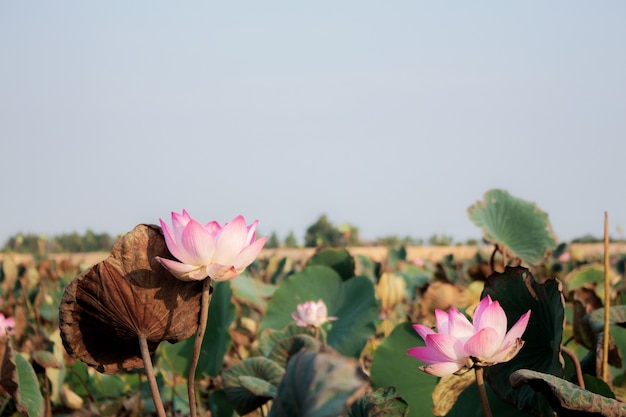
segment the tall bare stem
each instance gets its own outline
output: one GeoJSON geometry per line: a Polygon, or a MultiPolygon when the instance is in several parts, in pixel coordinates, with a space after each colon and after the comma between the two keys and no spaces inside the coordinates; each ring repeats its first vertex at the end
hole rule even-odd
{"type": "Polygon", "coordinates": [[[202,344],[208,320],[208,315],[211,296],[211,278],[207,277],[204,281],[203,290],[201,300],[201,307],[199,321],[191,359],[188,377],[188,393],[190,412],[190,417],[197,417],[197,407],[195,393],[195,375],[201,351],[202,344]]]}
{"type": "Polygon", "coordinates": [[[487,396],[486,389],[484,383],[484,368],[479,366],[475,366],[475,372],[476,380],[480,398],[481,403],[485,417],[493,417],[492,414],[487,396]]]}
{"type": "Polygon", "coordinates": [[[140,350],[145,370],[156,411],[159,417],[166,417],[166,415],[159,391],[147,342],[145,336],[139,336],[139,342],[140,350]]]}
{"type": "Polygon", "coordinates": [[[610,271],[609,258],[610,258],[609,249],[608,213],[604,212],[604,217],[604,289],[604,335],[603,344],[602,365],[601,369],[602,373],[602,380],[609,383],[608,358],[609,347],[610,304],[611,300],[610,297],[611,293],[609,271],[610,271]]]}

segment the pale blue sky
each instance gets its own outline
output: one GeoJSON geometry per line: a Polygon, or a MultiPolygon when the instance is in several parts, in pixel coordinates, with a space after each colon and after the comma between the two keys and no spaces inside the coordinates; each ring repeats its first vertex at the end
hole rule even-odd
{"type": "Polygon", "coordinates": [[[367,238],[395,234],[427,238],[437,232],[462,240],[482,236],[465,211],[490,188],[502,188],[547,210],[556,235],[563,241],[589,233],[601,236],[604,210],[608,211],[614,236],[618,224],[626,225],[626,1],[611,1],[292,1],[167,2],[161,1],[6,1],[0,3],[0,174],[2,181],[0,246],[15,232],[51,234],[90,230],[119,234],[142,222],[155,223],[184,208],[201,221],[227,221],[242,213],[248,221],[259,219],[261,233],[277,232],[282,239],[292,229],[301,240],[307,227],[325,212],[335,224],[350,222],[367,238]]]}

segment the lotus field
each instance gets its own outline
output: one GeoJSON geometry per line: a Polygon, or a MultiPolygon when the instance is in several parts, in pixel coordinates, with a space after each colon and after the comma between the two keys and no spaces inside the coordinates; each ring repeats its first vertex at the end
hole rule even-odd
{"type": "Polygon", "coordinates": [[[94,265],[81,265],[40,257],[33,262],[19,263],[9,253],[0,258],[0,415],[5,416],[215,416],[323,417],[342,416],[626,416],[626,385],[622,354],[626,347],[625,256],[614,250],[607,256],[576,252],[571,245],[556,242],[547,214],[536,205],[494,188],[467,209],[469,218],[482,232],[485,243],[469,258],[412,259],[404,247],[388,247],[384,259],[374,259],[345,248],[318,248],[312,256],[302,260],[261,251],[267,238],[256,234],[258,221],[249,223],[240,215],[225,224],[194,217],[184,210],[148,220],[121,236],[106,259],[94,265]]]}

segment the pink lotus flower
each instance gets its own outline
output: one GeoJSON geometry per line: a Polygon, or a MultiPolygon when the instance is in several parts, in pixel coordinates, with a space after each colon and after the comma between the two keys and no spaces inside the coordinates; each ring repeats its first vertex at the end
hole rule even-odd
{"type": "Polygon", "coordinates": [[[15,325],[15,322],[13,318],[9,317],[10,318],[5,318],[4,314],[0,314],[0,338],[8,334],[13,334],[15,325]]]}
{"type": "Polygon", "coordinates": [[[292,316],[298,326],[305,327],[312,326],[316,328],[327,322],[337,320],[337,317],[328,317],[327,308],[324,302],[321,299],[316,302],[312,301],[308,301],[302,304],[298,304],[297,307],[298,312],[292,313],[292,316]]]}
{"type": "Polygon", "coordinates": [[[172,211],[172,230],[161,218],[160,221],[168,249],[179,262],[173,260],[157,257],[155,258],[177,278],[184,281],[202,280],[208,277],[216,281],[226,281],[234,278],[253,262],[260,252],[268,237],[263,237],[255,241],[258,220],[246,227],[245,218],[240,215],[222,227],[215,221],[203,225],[191,217],[184,209],[181,215],[172,211]]]}
{"type": "Polygon", "coordinates": [[[427,345],[409,349],[406,353],[427,364],[418,369],[436,376],[446,376],[454,373],[461,374],[475,366],[488,366],[508,361],[516,355],[525,343],[520,339],[526,329],[530,316],[530,310],[519,318],[516,324],[507,332],[507,318],[504,311],[497,301],[492,301],[489,295],[482,299],[475,311],[473,325],[462,313],[451,307],[449,314],[441,310],[436,310],[436,321],[438,333],[427,326],[416,323],[413,327],[424,340],[427,345]]]}

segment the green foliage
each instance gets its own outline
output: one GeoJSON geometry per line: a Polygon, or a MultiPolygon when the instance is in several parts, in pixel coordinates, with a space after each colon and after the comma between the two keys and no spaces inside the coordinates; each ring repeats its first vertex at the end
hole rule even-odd
{"type": "Polygon", "coordinates": [[[433,234],[428,240],[428,244],[432,246],[451,246],[453,242],[453,240],[452,236],[449,236],[441,234],[433,234]]]}
{"type": "Polygon", "coordinates": [[[280,247],[280,241],[276,232],[272,232],[268,238],[264,246],[266,248],[276,248],[280,247]]]}
{"type": "Polygon", "coordinates": [[[270,399],[275,397],[277,389],[285,370],[273,361],[264,357],[252,357],[228,368],[222,372],[222,378],[225,392],[236,412],[241,415],[247,414],[266,403],[270,399]]]}
{"type": "MultiPolygon", "coordinates": [[[[222,368],[224,357],[231,345],[232,339],[228,330],[236,315],[235,307],[231,300],[233,293],[230,286],[230,281],[213,283],[214,288],[210,305],[206,333],[202,344],[201,353],[196,371],[196,377],[201,378],[203,373],[216,378],[222,368]]],[[[163,360],[168,361],[171,369],[179,371],[178,376],[186,378],[189,370],[189,359],[193,350],[194,338],[192,337],[176,344],[161,345],[160,349],[163,353],[163,360]]]]}
{"type": "Polygon", "coordinates": [[[503,398],[521,409],[530,411],[537,416],[552,416],[552,411],[544,399],[536,394],[528,387],[523,387],[513,390],[508,382],[510,374],[519,369],[530,369],[563,377],[563,369],[560,359],[560,346],[563,333],[564,313],[563,298],[559,282],[554,279],[547,280],[541,284],[536,281],[528,269],[520,267],[507,267],[503,273],[495,273],[487,279],[482,297],[489,295],[494,301],[498,301],[506,313],[509,328],[515,324],[522,315],[531,310],[530,320],[522,338],[525,343],[520,352],[510,361],[485,368],[485,377],[493,389],[503,398]]]}
{"type": "Polygon", "coordinates": [[[260,324],[259,334],[265,329],[271,329],[280,330],[293,321],[291,314],[297,311],[297,305],[309,301],[323,300],[328,308],[328,315],[338,317],[338,320],[327,324],[327,343],[342,354],[351,357],[358,357],[369,338],[374,335],[379,310],[378,303],[374,295],[374,287],[371,281],[365,277],[354,277],[344,281],[336,271],[326,266],[315,265],[309,266],[280,283],[268,305],[266,313],[260,324]]]}
{"type": "Polygon", "coordinates": [[[291,358],[279,387],[278,394],[270,411],[269,417],[290,417],[294,416],[311,417],[338,417],[345,414],[349,397],[353,395],[355,391],[365,385],[365,376],[359,372],[359,367],[356,360],[343,357],[333,352],[321,352],[301,351],[291,358]]]}
{"type": "Polygon", "coordinates": [[[293,231],[289,231],[284,241],[284,247],[287,248],[295,248],[299,247],[297,239],[293,231]]]}
{"type": "Polygon", "coordinates": [[[17,406],[29,417],[42,417],[44,414],[44,404],[43,397],[39,388],[37,377],[31,365],[26,358],[19,353],[15,354],[15,361],[17,381],[18,388],[16,392],[15,399],[17,406]]]}
{"type": "Polygon", "coordinates": [[[424,346],[424,342],[415,331],[410,323],[402,323],[395,327],[391,334],[385,338],[375,352],[372,361],[370,376],[372,385],[375,389],[393,386],[397,392],[407,403],[409,407],[408,417],[418,417],[432,415],[433,402],[431,394],[437,382],[437,378],[417,370],[422,363],[405,352],[409,349],[417,346],[424,346]]]}
{"type": "Polygon", "coordinates": [[[505,250],[508,256],[517,257],[524,261],[534,265],[542,261],[549,250],[556,247],[556,239],[552,232],[547,213],[543,212],[534,204],[512,196],[505,190],[494,189],[486,192],[483,201],[479,201],[468,208],[469,219],[483,230],[485,240],[497,245],[501,251],[505,250]]]}
{"type": "Polygon", "coordinates": [[[380,388],[359,398],[352,406],[348,417],[376,417],[383,416],[406,417],[408,414],[408,404],[396,394],[396,390],[392,387],[380,388]]]}
{"type": "Polygon", "coordinates": [[[39,254],[69,252],[69,253],[84,252],[110,251],[117,239],[106,233],[96,233],[91,230],[87,230],[82,236],[75,232],[67,234],[56,235],[49,239],[40,235],[30,234],[18,234],[9,238],[2,249],[2,251],[9,251],[19,253],[39,254]]]}
{"type": "Polygon", "coordinates": [[[545,395],[557,414],[560,416],[596,416],[600,415],[608,417],[617,417],[626,415],[626,405],[620,401],[597,394],[557,377],[552,375],[525,369],[520,369],[511,375],[511,382],[514,387],[524,386],[526,384],[536,391],[545,395]]]}
{"type": "Polygon", "coordinates": [[[331,223],[325,214],[324,214],[313,224],[306,229],[304,247],[343,246],[347,244],[344,234],[331,223]]]}
{"type": "Polygon", "coordinates": [[[308,266],[317,265],[324,265],[332,268],[345,280],[354,276],[355,270],[355,263],[354,259],[346,249],[337,249],[327,248],[315,253],[309,260],[307,264],[308,266]]]}
{"type": "MultiPolygon", "coordinates": [[[[473,383],[461,393],[453,407],[445,417],[483,417],[484,413],[480,402],[478,390],[476,383],[473,383]]],[[[492,390],[490,385],[487,382],[485,385],[490,406],[493,416],[502,417],[529,417],[533,414],[518,409],[505,401],[501,398],[492,390]]]]}

